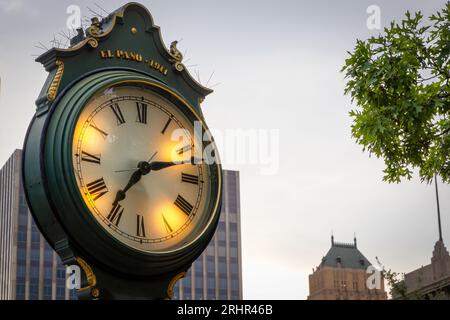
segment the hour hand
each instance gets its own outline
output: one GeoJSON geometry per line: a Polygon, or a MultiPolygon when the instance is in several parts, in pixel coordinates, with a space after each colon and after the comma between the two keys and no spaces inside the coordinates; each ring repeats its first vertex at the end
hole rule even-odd
{"type": "Polygon", "coordinates": [[[114,206],[118,204],[118,202],[123,201],[126,197],[126,192],[134,185],[138,182],[139,182],[142,176],[142,172],[141,169],[137,169],[131,176],[130,179],[124,189],[117,192],[116,197],[113,203],[113,207],[114,206]]]}

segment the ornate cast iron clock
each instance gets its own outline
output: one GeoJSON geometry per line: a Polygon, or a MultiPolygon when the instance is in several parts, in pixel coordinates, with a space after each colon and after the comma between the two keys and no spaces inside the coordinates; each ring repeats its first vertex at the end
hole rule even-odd
{"type": "Polygon", "coordinates": [[[37,59],[50,74],[37,101],[37,111],[30,125],[24,145],[23,168],[24,185],[30,209],[41,231],[66,265],[77,264],[84,270],[84,286],[78,291],[81,299],[158,299],[171,298],[175,284],[207,246],[216,228],[221,208],[221,171],[216,148],[202,116],[200,103],[211,91],[193,80],[185,68],[175,42],[167,50],[149,12],[139,4],[129,3],[102,20],[93,19],[92,24],[86,31],[80,30],[68,49],[51,49],[37,59]]]}

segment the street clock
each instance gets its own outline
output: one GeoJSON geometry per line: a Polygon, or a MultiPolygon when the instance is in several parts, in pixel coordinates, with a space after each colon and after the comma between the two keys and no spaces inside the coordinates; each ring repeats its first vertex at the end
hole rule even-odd
{"type": "Polygon", "coordinates": [[[161,39],[160,31],[146,8],[136,3],[129,3],[103,19],[93,18],[91,26],[86,30],[80,30],[67,49],[53,48],[36,59],[50,72],[37,101],[37,108],[24,142],[23,165],[24,187],[31,213],[44,236],[66,265],[78,264],[84,272],[83,286],[79,291],[80,299],[171,299],[176,281],[183,277],[192,263],[204,250],[213,236],[218,222],[221,206],[222,175],[216,147],[205,123],[199,104],[213,91],[204,87],[191,77],[182,62],[183,56],[178,50],[174,41],[168,50],[161,39]]]}

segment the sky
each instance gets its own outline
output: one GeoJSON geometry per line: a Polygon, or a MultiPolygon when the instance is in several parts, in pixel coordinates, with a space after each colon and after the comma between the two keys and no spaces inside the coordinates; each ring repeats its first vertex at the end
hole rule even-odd
{"type": "MultiPolygon", "coordinates": [[[[308,275],[330,248],[331,231],[336,241],[352,242],[355,233],[360,251],[374,264],[376,256],[386,267],[399,272],[407,272],[429,263],[434,245],[438,237],[434,186],[421,183],[417,177],[399,184],[389,184],[382,181],[383,161],[364,153],[351,137],[349,111],[353,108],[350,99],[343,94],[345,82],[340,70],[356,39],[365,39],[381,31],[367,28],[368,7],[375,4],[380,8],[381,29],[394,19],[401,20],[406,10],[414,11],[421,10],[426,17],[443,7],[445,0],[415,1],[348,0],[334,1],[210,1],[204,0],[182,1],[174,0],[169,3],[165,1],[139,1],[151,11],[155,24],[160,26],[165,44],[176,39],[194,76],[198,72],[201,83],[212,86],[215,91],[202,105],[207,124],[219,134],[239,130],[277,134],[270,150],[277,165],[271,175],[263,170],[267,163],[246,163],[233,161],[233,156],[221,152],[225,169],[240,170],[243,274],[244,299],[305,299],[308,294],[308,275]]],[[[40,42],[49,47],[54,34],[66,29],[67,7],[73,4],[80,6],[83,15],[90,16],[88,7],[100,13],[93,1],[0,0],[0,120],[0,164],[4,163],[14,150],[22,147],[24,136],[35,109],[34,102],[47,76],[42,66],[34,61],[34,56],[44,51],[35,47],[40,42]]],[[[450,247],[450,186],[439,183],[444,242],[450,247]]],[[[97,0],[97,4],[110,12],[126,2],[97,0]]]]}

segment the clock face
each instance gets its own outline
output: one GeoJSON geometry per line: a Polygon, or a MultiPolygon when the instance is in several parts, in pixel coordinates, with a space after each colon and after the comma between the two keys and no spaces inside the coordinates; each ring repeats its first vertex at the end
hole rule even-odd
{"type": "Polygon", "coordinates": [[[175,250],[193,241],[207,225],[211,214],[208,206],[211,195],[211,167],[201,160],[202,155],[198,148],[202,146],[202,137],[195,134],[193,117],[188,117],[173,103],[145,86],[133,86],[129,84],[110,88],[93,97],[86,105],[78,118],[73,138],[73,167],[79,190],[90,213],[102,228],[121,243],[140,251],[157,253],[175,250]]]}

